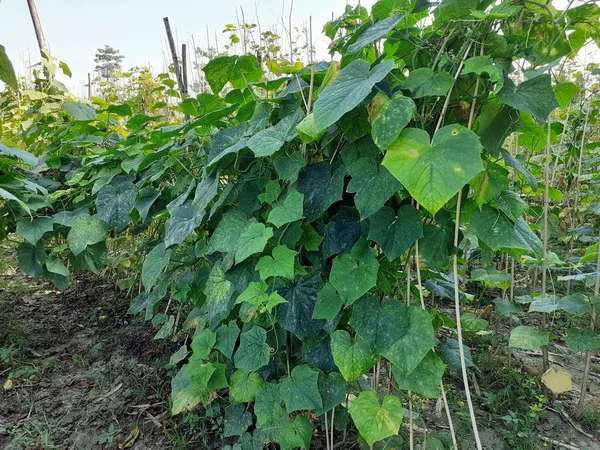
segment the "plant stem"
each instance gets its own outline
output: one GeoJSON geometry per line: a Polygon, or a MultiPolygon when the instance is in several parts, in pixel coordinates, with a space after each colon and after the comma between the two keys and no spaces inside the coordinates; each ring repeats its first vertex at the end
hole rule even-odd
{"type": "MultiPolygon", "coordinates": [[[[543,248],[541,266],[542,273],[541,286],[541,298],[544,299],[546,295],[547,273],[547,258],[548,236],[549,193],[550,149],[551,126],[549,118],[548,117],[547,140],[545,151],[544,172],[544,183],[545,183],[543,199],[543,228],[542,232],[543,248]]],[[[542,352],[543,356],[542,361],[542,367],[543,373],[547,371],[549,366],[548,357],[548,345],[542,347],[542,352]]],[[[542,312],[542,329],[545,330],[547,326],[547,314],[542,312]]]]}

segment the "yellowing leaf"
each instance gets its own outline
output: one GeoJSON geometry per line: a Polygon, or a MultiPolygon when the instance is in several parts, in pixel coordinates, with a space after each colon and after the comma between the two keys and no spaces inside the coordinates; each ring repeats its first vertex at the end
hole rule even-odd
{"type": "Polygon", "coordinates": [[[552,391],[556,395],[572,390],[572,383],[571,374],[567,371],[561,369],[556,371],[550,367],[542,376],[542,381],[546,387],[552,391]]]}

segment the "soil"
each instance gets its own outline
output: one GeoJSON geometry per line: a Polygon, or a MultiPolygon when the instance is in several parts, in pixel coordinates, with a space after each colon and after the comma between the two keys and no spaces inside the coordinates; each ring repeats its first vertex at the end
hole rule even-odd
{"type": "Polygon", "coordinates": [[[110,285],[94,276],[85,276],[63,294],[44,281],[35,281],[19,272],[9,263],[0,279],[0,449],[81,449],[126,448],[132,441],[134,449],[175,449],[170,434],[168,408],[169,376],[163,368],[174,349],[162,341],[152,341],[155,331],[152,326],[127,315],[129,300],[110,285]]]}

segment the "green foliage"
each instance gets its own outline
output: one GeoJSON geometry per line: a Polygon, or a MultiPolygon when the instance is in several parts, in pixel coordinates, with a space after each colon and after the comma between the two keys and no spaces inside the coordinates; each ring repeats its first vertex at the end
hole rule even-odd
{"type": "MultiPolygon", "coordinates": [[[[456,325],[442,313],[409,304],[418,291],[407,291],[407,277],[414,281],[414,264],[419,264],[425,294],[454,299],[454,286],[448,282],[450,256],[464,257],[467,280],[506,291],[512,278],[486,264],[494,255],[504,253],[537,263],[544,252],[538,235],[540,155],[549,134],[551,142],[578,142],[579,136],[564,134],[569,121],[553,120],[549,129],[541,126],[558,107],[577,100],[579,86],[563,80],[554,88],[546,65],[578,50],[581,39],[599,37],[586,17],[597,17],[597,9],[571,9],[567,15],[529,3],[523,5],[444,1],[437,5],[411,1],[379,0],[371,10],[348,6],[344,15],[324,26],[340,61],[303,68],[266,63],[273,71],[266,77],[255,55],[217,56],[202,68],[212,92],[192,97],[177,93],[168,74],[147,82],[148,90],[165,97],[144,107],[151,94],[142,90],[136,100],[80,102],[41,77],[37,87],[17,95],[0,46],[0,78],[11,86],[0,98],[3,143],[0,147],[0,221],[3,236],[13,232],[21,239],[17,252],[22,271],[34,277],[46,277],[63,290],[72,270],[115,271],[121,287],[134,288],[139,281],[145,290],[133,300],[129,313],[141,313],[159,329],[156,337],[182,340],[172,364],[181,366],[172,381],[171,412],[177,414],[217,402],[224,411],[223,436],[238,439],[234,448],[261,448],[273,442],[283,449],[310,448],[316,422],[323,423],[323,414],[336,408],[336,419],[349,416],[363,440],[370,445],[398,434],[405,413],[399,391],[436,399],[446,366],[456,371],[461,365],[456,339],[438,343],[434,329],[456,325]],[[390,362],[395,380],[391,393],[364,389],[372,368],[390,362]],[[516,85],[508,75],[523,65],[519,58],[528,62],[524,81],[516,85]],[[455,210],[459,192],[462,209],[455,247],[455,210]],[[167,94],[182,101],[171,107],[167,94]],[[276,69],[292,75],[275,79],[276,69]],[[309,82],[314,103],[307,106],[309,82]],[[419,259],[412,257],[418,241],[419,259]],[[423,20],[431,12],[434,22],[423,20]]],[[[576,291],[568,296],[529,297],[529,311],[588,317],[595,303],[592,297],[576,291]]],[[[512,331],[509,346],[537,350],[550,342],[551,332],[523,324],[512,331]]],[[[574,352],[598,349],[597,334],[571,327],[564,338],[574,352]]],[[[456,318],[472,336],[488,329],[488,321],[470,312],[456,318]]],[[[590,186],[581,213],[592,225],[599,211],[590,186]]],[[[520,314],[522,308],[501,298],[494,303],[500,314],[520,314]]],[[[553,155],[555,167],[568,163],[580,150],[567,143],[569,153],[553,155]]],[[[583,271],[596,255],[592,247],[576,268],[583,271]]],[[[598,180],[577,175],[578,186],[598,180]]],[[[470,350],[466,347],[465,366],[473,367],[470,350]]],[[[553,201],[561,202],[560,192],[552,186],[553,201]]]]}

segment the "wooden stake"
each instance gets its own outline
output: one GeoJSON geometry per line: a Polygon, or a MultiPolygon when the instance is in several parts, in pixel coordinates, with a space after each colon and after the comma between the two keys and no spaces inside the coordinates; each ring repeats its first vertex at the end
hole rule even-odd
{"type": "Polygon", "coordinates": [[[182,93],[187,94],[188,92],[188,84],[187,63],[187,48],[186,44],[182,44],[182,76],[183,86],[182,93]]]}
{"type": "Polygon", "coordinates": [[[175,43],[171,29],[168,17],[164,17],[163,19],[165,26],[166,31],[169,45],[175,72],[178,85],[180,92],[184,93],[184,84],[179,64],[175,43]]]}
{"type": "Polygon", "coordinates": [[[91,100],[92,94],[92,93],[91,74],[88,71],[88,82],[87,86],[88,90],[88,100],[91,100]]]}
{"type": "Polygon", "coordinates": [[[34,0],[27,0],[28,7],[30,12],[40,52],[42,57],[47,57],[48,49],[38,12],[34,0]]]}

